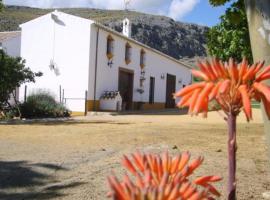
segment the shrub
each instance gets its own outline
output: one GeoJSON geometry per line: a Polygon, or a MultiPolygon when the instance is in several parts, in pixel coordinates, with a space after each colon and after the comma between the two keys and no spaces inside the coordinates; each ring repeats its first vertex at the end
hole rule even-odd
{"type": "Polygon", "coordinates": [[[50,92],[40,90],[40,91],[37,92],[32,94],[27,97],[26,102],[20,105],[21,114],[23,118],[35,118],[64,117],[69,117],[70,115],[70,111],[62,104],[57,102],[54,97],[50,92]]]}
{"type": "Polygon", "coordinates": [[[19,117],[20,113],[19,115],[18,107],[14,106],[8,106],[10,107],[5,107],[0,113],[0,120],[8,120],[16,118],[14,117],[19,117]]]}
{"type": "Polygon", "coordinates": [[[109,196],[116,200],[128,200],[132,199],[143,200],[147,199],[148,200],[175,200],[179,199],[184,200],[199,200],[214,199],[213,196],[220,196],[220,194],[211,183],[219,181],[223,178],[216,176],[204,176],[193,179],[195,180],[190,180],[190,175],[203,163],[203,158],[200,157],[190,162],[190,153],[188,152],[180,153],[174,157],[169,156],[168,152],[163,153],[163,155],[147,154],[137,152],[131,155],[131,159],[126,156],[124,156],[122,164],[135,178],[131,179],[126,174],[121,182],[114,176],[108,176],[108,182],[111,189],[109,196]]]}

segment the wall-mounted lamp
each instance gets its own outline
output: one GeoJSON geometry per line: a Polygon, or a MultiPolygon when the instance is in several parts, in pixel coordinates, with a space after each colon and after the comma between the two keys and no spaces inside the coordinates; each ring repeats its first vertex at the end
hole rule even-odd
{"type": "Polygon", "coordinates": [[[142,77],[143,76],[145,75],[145,71],[143,69],[141,72],[142,77]]]}
{"type": "Polygon", "coordinates": [[[107,64],[111,69],[113,64],[114,64],[112,60],[109,60],[107,64]]]}
{"type": "Polygon", "coordinates": [[[161,74],[161,79],[164,80],[165,78],[165,74],[161,74]]]}
{"type": "Polygon", "coordinates": [[[145,81],[147,79],[145,77],[141,76],[140,79],[140,81],[145,81]]]}
{"type": "Polygon", "coordinates": [[[54,71],[55,75],[58,76],[60,75],[60,70],[56,63],[52,58],[50,61],[49,67],[51,71],[54,71]]]}

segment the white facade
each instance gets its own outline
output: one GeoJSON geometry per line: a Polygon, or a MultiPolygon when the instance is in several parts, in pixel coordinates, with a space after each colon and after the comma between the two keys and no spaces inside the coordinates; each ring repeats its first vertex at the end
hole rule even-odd
{"type": "MultiPolygon", "coordinates": [[[[52,91],[58,100],[63,100],[72,111],[84,111],[85,107],[85,100],[84,102],[85,91],[88,91],[88,110],[92,110],[93,104],[97,110],[100,98],[105,91],[119,91],[119,70],[127,70],[133,73],[133,81],[132,102],[142,102],[149,103],[150,77],[155,78],[154,97],[154,103],[165,104],[166,100],[166,75],[170,74],[175,76],[175,87],[177,91],[185,85],[190,85],[192,76],[189,68],[178,61],[132,39],[101,25],[89,20],[59,12],[54,12],[41,17],[21,25],[22,32],[21,39],[21,55],[26,61],[26,66],[31,68],[35,72],[41,71],[43,76],[36,79],[36,83],[27,84],[27,94],[33,92],[40,88],[52,91]],[[143,86],[140,85],[141,73],[140,59],[141,51],[145,51],[145,80],[143,86]],[[110,34],[114,41],[113,55],[112,59],[107,57],[107,39],[110,34]],[[130,62],[126,63],[125,56],[126,54],[125,49],[127,42],[131,47],[130,62]],[[50,63],[55,63],[55,69],[50,68],[50,63]],[[137,89],[143,89],[144,93],[139,93],[137,89]]],[[[24,99],[24,85],[20,90],[20,100],[24,99]]]]}
{"type": "MultiPolygon", "coordinates": [[[[88,90],[88,82],[90,42],[90,26],[93,22],[89,20],[77,17],[60,12],[54,12],[58,19],[54,19],[52,13],[46,15],[21,25],[22,35],[22,40],[21,55],[26,61],[26,66],[31,68],[35,72],[41,71],[44,75],[42,77],[36,78],[36,82],[31,84],[27,84],[27,95],[40,89],[48,90],[54,94],[57,99],[67,103],[67,106],[74,111],[84,111],[85,103],[85,91],[88,90]],[[56,70],[50,68],[50,64],[51,62],[55,63],[56,70]],[[55,73],[58,69],[59,74],[55,73]]],[[[20,100],[23,102],[25,90],[24,92],[24,85],[20,90],[20,100]]]]}
{"type": "MultiPolygon", "coordinates": [[[[185,85],[189,85],[191,82],[191,76],[190,69],[185,66],[180,64],[173,59],[169,59],[164,57],[152,50],[131,42],[124,37],[120,37],[109,32],[103,29],[99,28],[99,40],[98,51],[97,84],[96,95],[98,99],[104,91],[113,91],[118,90],[118,75],[119,67],[127,69],[134,71],[134,86],[133,101],[138,102],[142,101],[144,102],[148,102],[149,96],[149,83],[150,77],[155,77],[155,102],[161,103],[166,101],[166,74],[171,74],[176,76],[176,90],[180,89],[185,85]],[[144,92],[141,96],[136,90],[140,88],[140,82],[139,82],[141,74],[140,61],[140,52],[142,49],[146,52],[145,77],[146,79],[144,87],[144,92]],[[113,62],[112,67],[108,66],[108,60],[106,56],[107,39],[108,35],[112,35],[115,41],[114,48],[114,56],[111,61],[113,62]],[[128,41],[132,48],[132,53],[131,62],[127,65],[125,62],[125,46],[128,41]],[[161,75],[165,75],[165,79],[161,79],[161,75]],[[182,83],[177,83],[180,81],[182,83]]],[[[91,50],[95,50],[95,43],[91,43],[91,50]]],[[[90,60],[95,61],[95,53],[93,53],[90,60]]],[[[98,27],[93,27],[96,36],[98,27]]],[[[89,88],[94,84],[91,80],[90,83],[89,88]]],[[[93,100],[93,95],[90,94],[89,98],[93,100]]]]}

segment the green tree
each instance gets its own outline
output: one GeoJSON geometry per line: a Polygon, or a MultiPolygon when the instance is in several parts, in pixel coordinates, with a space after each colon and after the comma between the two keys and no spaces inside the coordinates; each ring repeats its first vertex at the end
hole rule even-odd
{"type": "MultiPolygon", "coordinates": [[[[270,17],[270,0],[244,0],[249,30],[249,35],[250,37],[253,60],[256,62],[264,60],[268,66],[270,63],[270,43],[268,39],[270,35],[269,31],[270,17]]],[[[270,156],[270,121],[267,116],[266,112],[267,108],[262,105],[262,109],[264,118],[264,124],[265,132],[268,142],[269,158],[270,156]]],[[[222,5],[233,0],[208,0],[213,6],[217,6],[222,5]]],[[[233,198],[227,198],[233,200],[237,198],[234,195],[233,198]]],[[[270,81],[265,81],[269,84],[270,84],[270,81]]]]}
{"type": "Polygon", "coordinates": [[[42,73],[35,73],[30,70],[30,69],[25,67],[25,61],[18,57],[19,58],[14,58],[9,56],[2,50],[0,50],[0,111],[3,111],[4,107],[8,106],[9,105],[8,101],[10,97],[14,90],[22,84],[28,82],[35,82],[35,77],[38,77],[42,75],[42,73]]]}
{"type": "Polygon", "coordinates": [[[0,12],[1,12],[4,6],[2,0],[0,0],[0,12]]]}
{"type": "MultiPolygon", "coordinates": [[[[231,57],[240,62],[242,59],[242,57],[246,57],[249,62],[252,63],[252,54],[249,35],[248,25],[245,10],[244,0],[239,0],[235,2],[227,9],[225,14],[220,17],[221,23],[215,26],[210,29],[207,35],[207,44],[210,55],[217,57],[222,60],[225,61],[231,57]]],[[[221,3],[225,1],[217,1],[221,3]]],[[[218,5],[211,0],[215,5],[218,5]]]]}
{"type": "Polygon", "coordinates": [[[210,4],[214,6],[218,6],[223,5],[226,3],[232,1],[230,0],[209,0],[210,4]]]}

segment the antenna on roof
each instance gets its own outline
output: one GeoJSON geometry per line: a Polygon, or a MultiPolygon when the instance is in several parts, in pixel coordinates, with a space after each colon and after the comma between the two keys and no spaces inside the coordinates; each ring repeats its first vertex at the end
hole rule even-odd
{"type": "Polygon", "coordinates": [[[126,11],[128,11],[128,7],[130,4],[131,0],[124,0],[125,8],[126,11]]]}

